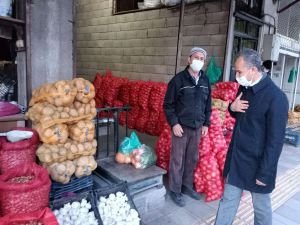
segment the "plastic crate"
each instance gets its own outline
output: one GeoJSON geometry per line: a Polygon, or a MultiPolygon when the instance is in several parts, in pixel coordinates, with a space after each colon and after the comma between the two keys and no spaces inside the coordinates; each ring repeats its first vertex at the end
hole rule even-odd
{"type": "Polygon", "coordinates": [[[109,188],[114,185],[119,184],[125,182],[115,177],[110,174],[105,170],[104,170],[100,167],[96,167],[98,168],[94,171],[93,172],[93,189],[97,189],[99,192],[99,189],[104,189],[109,188]]]}
{"type": "MultiPolygon", "coordinates": [[[[104,190],[102,189],[97,189],[93,191],[94,195],[95,204],[98,210],[98,207],[97,207],[100,197],[108,197],[109,195],[110,194],[120,192],[122,192],[126,194],[128,198],[128,202],[132,209],[135,209],[139,214],[140,220],[141,218],[140,225],[144,225],[143,224],[141,216],[135,205],[129,192],[128,187],[126,182],[122,182],[122,183],[114,185],[109,188],[104,190]]],[[[101,219],[101,215],[98,211],[100,217],[101,219]]]]}
{"type": "Polygon", "coordinates": [[[93,176],[91,175],[89,176],[88,176],[80,178],[72,177],[69,183],[65,184],[63,184],[56,182],[53,181],[51,186],[50,199],[52,200],[67,196],[71,194],[81,192],[85,192],[93,189],[93,176]]]}
{"type": "Polygon", "coordinates": [[[58,199],[55,200],[50,203],[50,207],[53,211],[54,210],[62,208],[65,204],[70,203],[72,203],[76,201],[82,201],[80,200],[85,199],[91,204],[91,208],[90,212],[93,211],[97,220],[98,220],[98,225],[103,225],[102,220],[101,220],[97,206],[95,204],[96,201],[95,200],[93,192],[89,191],[90,192],[74,193],[67,197],[65,197],[58,199]]]}
{"type": "Polygon", "coordinates": [[[285,134],[285,142],[292,145],[296,147],[300,146],[300,130],[297,129],[299,128],[287,128],[285,134]]]}

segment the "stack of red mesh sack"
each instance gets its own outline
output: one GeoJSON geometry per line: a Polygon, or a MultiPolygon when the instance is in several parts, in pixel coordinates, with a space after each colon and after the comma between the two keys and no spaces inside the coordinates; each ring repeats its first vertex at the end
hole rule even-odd
{"type": "Polygon", "coordinates": [[[166,126],[161,133],[157,142],[156,143],[156,147],[155,147],[157,158],[157,165],[162,168],[168,171],[169,169],[170,154],[171,148],[171,131],[170,127],[166,126]]]}
{"type": "MultiPolygon", "coordinates": [[[[232,134],[232,132],[235,121],[230,115],[227,109],[230,102],[234,100],[237,92],[238,86],[236,83],[230,82],[225,82],[216,84],[216,88],[212,93],[218,93],[218,95],[215,94],[212,103],[211,125],[209,128],[209,134],[201,139],[199,146],[199,160],[194,175],[194,184],[198,193],[205,193],[206,201],[211,201],[219,199],[222,195],[224,186],[223,181],[222,174],[229,144],[232,134]],[[226,93],[228,89],[230,94],[226,93]]],[[[169,127],[163,130],[156,145],[157,165],[168,170],[170,157],[171,139],[171,131],[169,127]]]]}
{"type": "MultiPolygon", "coordinates": [[[[94,87],[95,85],[96,96],[95,94],[96,108],[113,107],[121,107],[125,104],[123,102],[117,99],[119,95],[120,90],[123,85],[124,85],[125,87],[128,82],[128,78],[122,78],[113,76],[111,71],[107,71],[105,75],[103,76],[102,76],[98,73],[97,73],[93,82],[94,87]]],[[[105,112],[100,112],[99,116],[102,117],[110,117],[113,115],[110,115],[105,112]]]]}
{"type": "MultiPolygon", "coordinates": [[[[152,135],[158,136],[162,131],[167,122],[163,110],[163,102],[167,87],[168,84],[148,81],[129,81],[123,78],[114,77],[111,72],[107,72],[106,75],[102,76],[98,73],[97,73],[93,83],[96,91],[96,107],[99,108],[110,106],[120,107],[128,105],[132,108],[131,109],[128,114],[127,121],[128,128],[139,130],[138,131],[152,135]]],[[[126,113],[121,111],[119,121],[121,125],[125,125],[126,121],[126,113]]],[[[108,117],[112,116],[104,113],[100,113],[100,117],[108,117]]]]}
{"type": "Polygon", "coordinates": [[[219,99],[226,101],[230,101],[230,102],[234,100],[236,96],[237,91],[239,87],[239,84],[235,82],[220,82],[215,85],[216,87],[212,92],[212,98],[219,99]]]}
{"type": "Polygon", "coordinates": [[[150,113],[150,108],[148,107],[150,98],[150,93],[151,93],[154,82],[147,81],[149,82],[142,81],[140,87],[138,97],[138,115],[136,119],[135,127],[134,128],[140,132],[145,133],[146,131],[146,125],[149,119],[150,113]]]}
{"type": "Polygon", "coordinates": [[[164,98],[166,93],[167,85],[164,83],[154,83],[150,94],[150,98],[148,106],[150,111],[149,116],[149,118],[146,125],[146,133],[150,134],[151,135],[157,136],[161,133],[163,128],[166,123],[166,120],[164,115],[163,106],[164,98]]]}

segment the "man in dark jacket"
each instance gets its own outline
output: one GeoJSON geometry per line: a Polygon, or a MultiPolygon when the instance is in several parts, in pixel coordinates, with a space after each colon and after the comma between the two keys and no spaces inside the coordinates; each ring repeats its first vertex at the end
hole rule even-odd
{"type": "Polygon", "coordinates": [[[219,205],[217,216],[215,223],[217,225],[228,225],[232,224],[239,205],[243,190],[247,190],[251,192],[254,211],[254,225],[272,225],[272,212],[270,194],[275,187],[275,181],[279,157],[281,153],[283,145],[289,105],[286,95],[273,83],[269,76],[262,72],[261,61],[260,57],[257,52],[251,49],[244,49],[238,56],[235,63],[236,79],[240,85],[235,101],[230,105],[229,110],[231,114],[236,120],[232,138],[227,155],[223,174],[226,179],[224,193],[219,205]]]}
{"type": "Polygon", "coordinates": [[[169,124],[172,129],[172,144],[169,175],[169,183],[170,195],[174,202],[181,207],[185,205],[182,193],[187,195],[199,201],[200,197],[193,187],[193,175],[198,159],[198,147],[200,139],[200,135],[207,135],[210,122],[211,106],[211,89],[208,79],[202,70],[206,57],[206,50],[196,47],[191,49],[188,59],[188,65],[185,70],[175,75],[169,83],[164,102],[164,110],[169,124]]]}

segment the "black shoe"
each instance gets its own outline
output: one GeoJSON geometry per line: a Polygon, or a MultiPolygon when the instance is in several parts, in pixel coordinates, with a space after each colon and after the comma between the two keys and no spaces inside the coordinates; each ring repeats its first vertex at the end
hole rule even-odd
{"type": "Polygon", "coordinates": [[[185,186],[183,186],[182,189],[182,193],[189,196],[190,197],[196,200],[200,200],[200,196],[196,191],[191,188],[189,188],[185,186]]]}
{"type": "Polygon", "coordinates": [[[176,204],[181,207],[185,206],[185,202],[181,193],[177,193],[170,191],[170,196],[171,198],[175,203],[176,204]]]}

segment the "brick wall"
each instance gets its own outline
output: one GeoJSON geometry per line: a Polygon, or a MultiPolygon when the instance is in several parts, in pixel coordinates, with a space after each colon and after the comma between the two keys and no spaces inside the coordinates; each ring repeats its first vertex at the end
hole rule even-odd
{"type": "MultiPolygon", "coordinates": [[[[112,8],[113,0],[78,0],[76,10],[76,52],[77,73],[90,80],[94,78],[96,71],[104,72],[107,69],[113,70],[113,74],[134,79],[161,81],[168,82],[174,74],[175,70],[179,16],[179,8],[173,9],[160,9],[117,15],[112,15],[112,8]]],[[[226,43],[229,8],[229,0],[218,0],[210,2],[194,5],[186,6],[184,20],[182,48],[181,69],[186,65],[189,49],[193,46],[201,46],[207,50],[209,56],[214,55],[219,65],[223,67],[224,56],[226,43]]]]}

